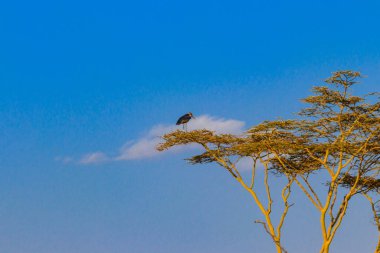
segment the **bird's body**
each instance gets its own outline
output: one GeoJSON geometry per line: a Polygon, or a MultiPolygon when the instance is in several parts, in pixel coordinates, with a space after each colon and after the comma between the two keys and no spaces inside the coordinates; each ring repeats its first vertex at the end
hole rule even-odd
{"type": "Polygon", "coordinates": [[[184,115],[179,118],[176,124],[177,125],[185,124],[185,123],[189,122],[192,117],[192,114],[188,113],[184,115]]]}
{"type": "Polygon", "coordinates": [[[176,125],[181,125],[182,123],[184,130],[186,126],[186,130],[187,128],[187,123],[191,120],[189,119],[194,118],[193,114],[190,112],[180,117],[177,121],[176,125]]]}

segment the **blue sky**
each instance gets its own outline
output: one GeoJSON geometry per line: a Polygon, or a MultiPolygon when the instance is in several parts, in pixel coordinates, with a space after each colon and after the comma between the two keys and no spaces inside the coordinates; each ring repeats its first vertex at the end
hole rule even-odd
{"type": "MultiPolygon", "coordinates": [[[[120,155],[121,149],[147,138],[153,126],[161,125],[165,127],[174,123],[179,116],[187,112],[242,122],[248,127],[267,119],[288,118],[302,106],[299,99],[308,95],[312,85],[317,85],[333,71],[346,68],[360,71],[368,77],[356,92],[378,91],[380,80],[380,18],[378,1],[158,1],[8,1],[0,5],[0,251],[10,253],[88,253],[108,252],[112,253],[179,252],[186,253],[273,252],[273,247],[261,227],[253,223],[259,214],[247,195],[226,173],[216,166],[189,166],[182,159],[194,151],[135,159],[89,164],[79,163],[85,154],[101,152],[109,159],[120,155]]],[[[337,252],[373,252],[376,234],[366,202],[358,199],[348,213],[348,218],[332,247],[337,252]]],[[[297,202],[286,225],[284,243],[290,252],[313,252],[320,239],[318,224],[308,219],[318,215],[300,193],[294,195],[297,202]]]]}

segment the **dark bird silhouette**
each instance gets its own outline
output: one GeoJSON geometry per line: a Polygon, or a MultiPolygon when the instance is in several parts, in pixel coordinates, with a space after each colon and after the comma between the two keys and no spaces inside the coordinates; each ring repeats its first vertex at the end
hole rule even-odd
{"type": "Polygon", "coordinates": [[[181,124],[183,125],[183,129],[186,129],[187,132],[187,124],[190,120],[191,118],[195,118],[191,112],[188,113],[180,117],[177,121],[176,125],[181,125],[181,124]]]}

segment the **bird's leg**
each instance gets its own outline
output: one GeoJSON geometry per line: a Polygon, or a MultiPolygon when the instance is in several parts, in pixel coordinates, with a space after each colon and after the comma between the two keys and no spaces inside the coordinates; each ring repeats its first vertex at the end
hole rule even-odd
{"type": "Polygon", "coordinates": [[[183,131],[185,128],[185,124],[181,125],[183,126],[183,131]]]}

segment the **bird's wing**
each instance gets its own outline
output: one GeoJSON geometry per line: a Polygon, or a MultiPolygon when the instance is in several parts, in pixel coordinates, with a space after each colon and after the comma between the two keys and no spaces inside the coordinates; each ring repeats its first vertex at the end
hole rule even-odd
{"type": "Polygon", "coordinates": [[[182,116],[181,116],[178,120],[176,124],[177,125],[183,124],[188,122],[191,118],[192,117],[187,114],[186,114],[182,116]]]}
{"type": "Polygon", "coordinates": [[[182,116],[177,120],[176,125],[178,125],[182,124],[182,122],[184,118],[184,116],[182,116]]]}

